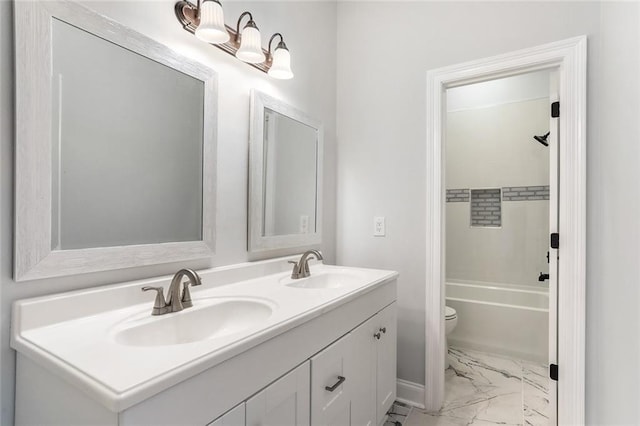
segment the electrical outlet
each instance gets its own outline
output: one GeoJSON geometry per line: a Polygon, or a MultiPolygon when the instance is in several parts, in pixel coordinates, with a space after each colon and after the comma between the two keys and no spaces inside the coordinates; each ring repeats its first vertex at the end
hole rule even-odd
{"type": "Polygon", "coordinates": [[[309,231],[309,216],[307,215],[302,215],[300,216],[299,225],[299,233],[304,234],[308,233],[309,231]]]}
{"type": "Polygon", "coordinates": [[[385,221],[385,217],[381,216],[377,216],[379,217],[374,217],[374,226],[373,235],[376,236],[380,236],[384,237],[386,232],[385,221]]]}

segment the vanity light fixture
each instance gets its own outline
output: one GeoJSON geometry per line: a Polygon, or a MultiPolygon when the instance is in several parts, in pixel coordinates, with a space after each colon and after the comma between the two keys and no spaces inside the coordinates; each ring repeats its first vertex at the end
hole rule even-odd
{"type": "Polygon", "coordinates": [[[177,18],[185,30],[195,35],[200,39],[213,45],[277,79],[289,79],[293,77],[290,65],[290,54],[281,34],[277,33],[272,36],[267,50],[262,48],[260,33],[250,12],[244,12],[240,15],[235,30],[224,23],[224,16],[220,0],[198,0],[196,5],[187,0],[180,0],[175,5],[175,11],[177,18]],[[275,37],[279,37],[280,41],[272,53],[271,44],[275,37]],[[249,20],[242,29],[240,29],[241,22],[246,15],[249,20]]]}
{"type": "Polygon", "coordinates": [[[293,78],[293,73],[290,66],[290,54],[281,34],[276,32],[269,40],[268,49],[268,55],[267,59],[270,64],[268,75],[277,79],[289,79],[293,78]],[[280,41],[273,52],[271,50],[272,43],[275,37],[280,37],[280,41]]]}
{"type": "Polygon", "coordinates": [[[227,31],[224,22],[224,16],[222,6],[218,0],[204,0],[197,8],[196,12],[199,18],[199,24],[195,32],[196,37],[203,41],[214,44],[225,43],[230,39],[229,33],[227,31]]]}
{"type": "Polygon", "coordinates": [[[265,61],[266,57],[262,50],[260,33],[256,25],[250,12],[244,12],[239,17],[236,28],[236,42],[240,41],[240,46],[235,55],[238,59],[248,63],[261,63],[265,61]],[[249,16],[249,20],[240,34],[240,24],[244,16],[249,16]]]}

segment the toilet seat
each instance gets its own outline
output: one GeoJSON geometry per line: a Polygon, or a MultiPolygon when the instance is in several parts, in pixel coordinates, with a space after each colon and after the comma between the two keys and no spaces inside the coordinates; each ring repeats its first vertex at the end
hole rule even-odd
{"type": "Polygon", "coordinates": [[[445,306],[445,318],[446,320],[450,320],[455,318],[457,317],[457,313],[456,310],[448,306],[445,306]]]}

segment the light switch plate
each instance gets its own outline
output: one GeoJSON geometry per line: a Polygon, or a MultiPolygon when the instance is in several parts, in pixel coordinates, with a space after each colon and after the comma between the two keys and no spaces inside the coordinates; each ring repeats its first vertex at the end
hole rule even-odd
{"type": "Polygon", "coordinates": [[[374,217],[374,226],[373,235],[376,236],[382,236],[384,237],[386,233],[385,218],[384,216],[376,216],[378,217],[374,217]]]}

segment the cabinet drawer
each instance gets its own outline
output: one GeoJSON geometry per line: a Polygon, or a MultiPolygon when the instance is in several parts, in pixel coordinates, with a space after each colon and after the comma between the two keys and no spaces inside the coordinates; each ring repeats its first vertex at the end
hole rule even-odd
{"type": "Polygon", "coordinates": [[[350,379],[348,375],[348,369],[346,355],[349,348],[350,337],[348,334],[311,358],[311,426],[346,426],[350,424],[350,379]]]}

